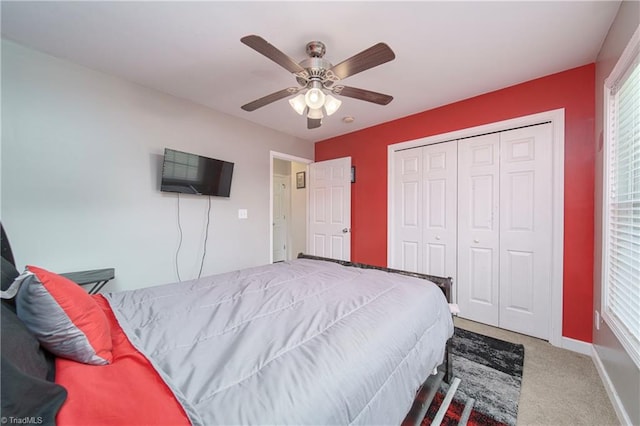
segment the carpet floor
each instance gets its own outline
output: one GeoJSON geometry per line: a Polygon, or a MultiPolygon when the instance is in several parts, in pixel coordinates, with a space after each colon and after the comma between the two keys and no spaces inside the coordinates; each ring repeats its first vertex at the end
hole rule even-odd
{"type": "MultiPolygon", "coordinates": [[[[456,424],[464,406],[469,398],[475,399],[474,409],[470,415],[469,425],[505,425],[512,426],[516,424],[522,377],[524,358],[524,346],[485,336],[456,327],[452,343],[453,374],[462,380],[442,424],[456,424]]],[[[448,385],[443,383],[434,403],[421,425],[429,425],[435,414],[437,407],[448,389],[448,385]]]]}

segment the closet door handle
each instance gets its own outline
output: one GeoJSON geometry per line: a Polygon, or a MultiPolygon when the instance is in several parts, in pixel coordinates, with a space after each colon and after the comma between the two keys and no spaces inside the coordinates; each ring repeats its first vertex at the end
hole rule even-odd
{"type": "Polygon", "coordinates": [[[436,240],[440,240],[441,238],[439,235],[435,237],[436,240]]]}
{"type": "Polygon", "coordinates": [[[477,239],[472,240],[475,242],[473,243],[479,243],[479,240],[477,239]]]}

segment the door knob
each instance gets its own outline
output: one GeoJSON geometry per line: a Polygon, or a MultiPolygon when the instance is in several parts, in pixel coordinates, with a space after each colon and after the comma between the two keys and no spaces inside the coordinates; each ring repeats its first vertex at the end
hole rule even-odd
{"type": "Polygon", "coordinates": [[[440,240],[441,238],[439,235],[435,237],[436,240],[440,240]]]}
{"type": "Polygon", "coordinates": [[[474,239],[474,243],[479,243],[479,240],[478,239],[474,239]]]}
{"type": "Polygon", "coordinates": [[[349,228],[345,228],[341,231],[344,233],[346,233],[350,232],[350,229],[349,228]]]}

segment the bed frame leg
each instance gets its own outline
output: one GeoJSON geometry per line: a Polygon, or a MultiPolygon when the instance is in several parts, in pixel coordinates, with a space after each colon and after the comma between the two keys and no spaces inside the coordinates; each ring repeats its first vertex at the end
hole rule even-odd
{"type": "Polygon", "coordinates": [[[450,385],[453,378],[453,363],[451,355],[452,349],[452,337],[447,342],[445,348],[445,370],[444,381],[450,385]]]}

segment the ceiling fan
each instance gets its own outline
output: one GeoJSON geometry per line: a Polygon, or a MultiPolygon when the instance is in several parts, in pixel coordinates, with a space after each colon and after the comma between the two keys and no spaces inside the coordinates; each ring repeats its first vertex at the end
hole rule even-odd
{"type": "Polygon", "coordinates": [[[297,95],[289,100],[290,105],[298,114],[302,115],[306,112],[308,130],[320,127],[325,113],[330,116],[340,107],[341,101],[330,94],[334,94],[353,98],[386,106],[393,98],[392,96],[367,90],[336,84],[339,81],[358,73],[395,59],[395,53],[384,43],[379,43],[335,65],[324,58],[326,50],[324,43],[317,41],[311,41],[306,46],[306,52],[309,57],[298,63],[262,38],[256,35],[249,35],[241,38],[241,42],[270,59],[296,76],[298,87],[290,87],[270,94],[246,104],[241,107],[244,111],[252,111],[276,101],[293,95],[297,95]]]}

